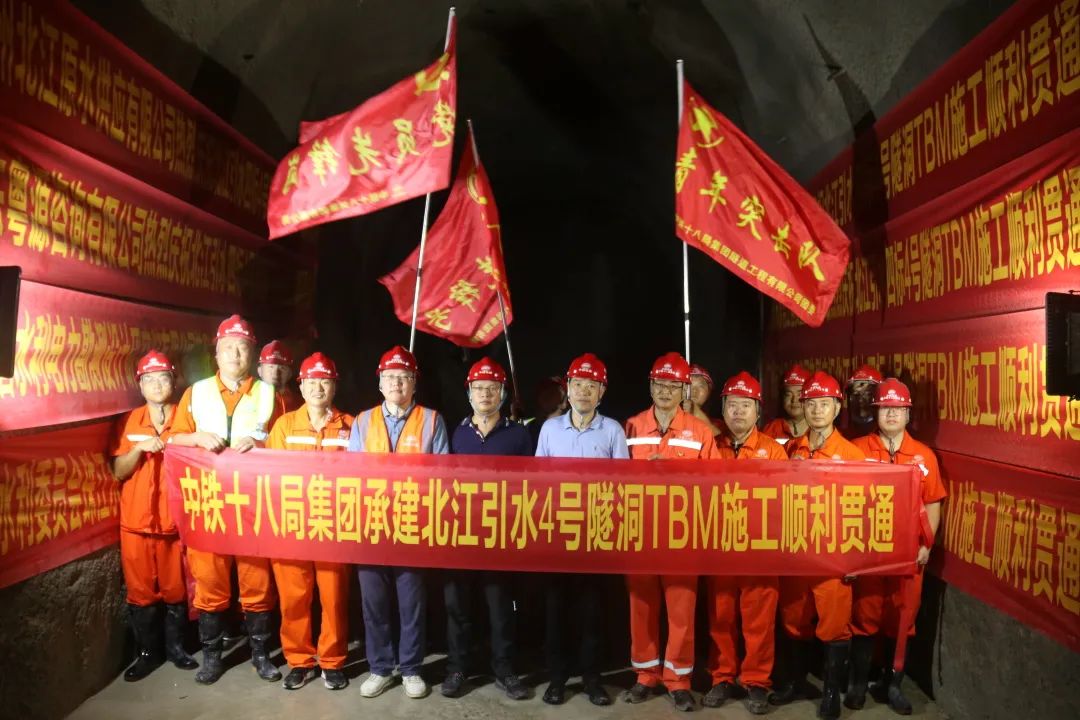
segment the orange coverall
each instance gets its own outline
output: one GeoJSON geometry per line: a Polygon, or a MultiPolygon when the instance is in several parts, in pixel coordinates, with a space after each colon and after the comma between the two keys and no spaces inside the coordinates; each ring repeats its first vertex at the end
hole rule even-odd
{"type": "MultiPolygon", "coordinates": [[[[631,659],[638,683],[654,688],[662,681],[669,691],[689,690],[694,664],[694,639],[697,577],[676,575],[626,575],[626,581],[629,593],[631,633],[631,659]],[[660,613],[662,602],[667,608],[668,635],[661,672],[660,637],[660,613]]],[[[700,420],[678,407],[666,433],[661,433],[651,407],[627,421],[625,428],[631,459],[645,460],[657,454],[666,459],[717,459],[718,453],[710,427],[700,420]]]]}

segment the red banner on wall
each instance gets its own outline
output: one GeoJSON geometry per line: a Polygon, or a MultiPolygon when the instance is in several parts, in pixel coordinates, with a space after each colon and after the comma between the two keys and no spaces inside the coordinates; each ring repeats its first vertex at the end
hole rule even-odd
{"type": "Polygon", "coordinates": [[[939,456],[951,496],[944,512],[943,550],[933,554],[930,569],[949,583],[1080,652],[1080,481],[944,451],[939,456]]]}
{"type": "Polygon", "coordinates": [[[22,278],[84,290],[227,313],[237,311],[241,298],[240,275],[265,240],[242,230],[21,125],[0,117],[0,264],[22,266],[22,278]]]}
{"type": "Polygon", "coordinates": [[[164,469],[171,508],[186,545],[219,553],[341,562],[477,569],[571,572],[788,575],[900,574],[913,572],[920,528],[917,472],[910,466],[831,462],[667,461],[658,477],[658,464],[628,461],[443,455],[392,455],[266,451],[210,453],[197,449],[167,446],[164,469]]]}
{"type": "Polygon", "coordinates": [[[64,0],[0,0],[0,104],[3,114],[213,214],[264,235],[266,194],[274,164],[272,159],[182,89],[64,0]]]}
{"type": "Polygon", "coordinates": [[[103,421],[78,427],[0,438],[0,587],[5,587],[59,566],[119,540],[119,484],[105,465],[105,454],[112,421],[103,421]]]}
{"type": "Polygon", "coordinates": [[[167,353],[189,383],[210,374],[209,346],[219,319],[130,303],[24,281],[21,288],[16,338],[15,377],[0,379],[0,431],[47,426],[101,417],[129,410],[142,402],[134,373],[136,359],[153,347],[167,353]]]}
{"type": "Polygon", "coordinates": [[[813,195],[841,226],[867,230],[885,221],[887,217],[855,217],[858,208],[879,208],[884,200],[888,218],[896,217],[1045,143],[1080,126],[1080,25],[1076,0],[1020,0],[877,122],[873,128],[873,155],[859,158],[849,146],[808,184],[813,195]]]}

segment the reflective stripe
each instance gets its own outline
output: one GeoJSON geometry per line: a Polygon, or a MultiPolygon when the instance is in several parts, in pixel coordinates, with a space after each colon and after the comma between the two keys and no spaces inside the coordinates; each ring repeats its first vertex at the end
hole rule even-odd
{"type": "Polygon", "coordinates": [[[676,438],[668,441],[668,447],[683,447],[695,450],[701,450],[703,446],[701,442],[676,438]]]}
{"type": "Polygon", "coordinates": [[[665,660],[664,662],[664,666],[669,669],[673,671],[676,675],[680,676],[687,675],[692,673],[694,669],[693,665],[683,668],[677,668],[674,664],[669,661],[665,660]]]}
{"type": "Polygon", "coordinates": [[[918,466],[922,472],[924,476],[928,476],[929,475],[929,471],[927,467],[922,463],[918,463],[918,466]]]}
{"type": "Polygon", "coordinates": [[[307,436],[287,436],[284,441],[288,444],[302,444],[315,446],[317,442],[316,438],[307,436]]]}
{"type": "Polygon", "coordinates": [[[660,665],[660,659],[659,658],[644,662],[636,662],[632,661],[632,667],[643,669],[647,668],[656,667],[660,665]]]}
{"type": "Polygon", "coordinates": [[[626,442],[628,446],[641,445],[659,445],[661,442],[661,438],[657,437],[637,437],[635,438],[628,438],[626,442]]]}
{"type": "Polygon", "coordinates": [[[347,448],[350,442],[346,439],[333,439],[327,438],[322,440],[321,445],[324,447],[330,446],[331,447],[338,447],[347,448]]]}
{"type": "Polygon", "coordinates": [[[787,444],[789,440],[789,438],[778,438],[774,440],[779,445],[783,446],[787,444]]]}
{"type": "Polygon", "coordinates": [[[131,442],[139,442],[151,439],[152,435],[138,434],[128,434],[126,437],[127,440],[131,442]]]}

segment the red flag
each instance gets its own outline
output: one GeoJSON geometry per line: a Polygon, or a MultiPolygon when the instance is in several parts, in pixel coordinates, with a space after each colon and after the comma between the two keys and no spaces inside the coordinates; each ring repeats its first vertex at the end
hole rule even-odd
{"type": "MultiPolygon", "coordinates": [[[[444,208],[429,232],[426,243],[422,283],[417,315],[417,328],[465,347],[481,347],[490,343],[502,333],[502,319],[497,291],[501,291],[505,308],[507,326],[513,319],[502,251],[498,214],[489,180],[475,153],[475,144],[471,142],[469,148],[463,155],[459,171],[444,208]]],[[[418,247],[396,270],[378,280],[389,290],[393,299],[396,317],[411,326],[414,291],[419,254],[418,247]]]]}
{"type": "Polygon", "coordinates": [[[850,240],[819,205],[814,198],[725,117],[709,105],[685,82],[685,99],[679,133],[675,177],[676,234],[767,295],[779,301],[812,327],[821,325],[838,288],[849,259],[850,240]]]}
{"type": "Polygon", "coordinates": [[[446,187],[449,183],[456,109],[456,21],[451,20],[450,39],[442,56],[432,64],[348,112],[321,121],[301,124],[300,146],[286,156],[278,166],[270,187],[267,218],[271,240],[325,222],[361,215],[446,187]]]}

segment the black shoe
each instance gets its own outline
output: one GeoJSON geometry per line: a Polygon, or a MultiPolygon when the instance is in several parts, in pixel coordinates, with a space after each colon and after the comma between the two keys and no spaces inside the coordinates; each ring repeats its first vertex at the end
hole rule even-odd
{"type": "Polygon", "coordinates": [[[623,694],[623,700],[628,703],[637,704],[646,701],[653,693],[653,688],[638,682],[623,694]]]}
{"type": "Polygon", "coordinates": [[[683,712],[689,712],[696,709],[696,702],[690,691],[686,690],[674,690],[671,694],[676,710],[683,712]]]}
{"type": "Polygon", "coordinates": [[[199,635],[203,650],[203,659],[202,666],[195,675],[196,682],[203,684],[213,684],[222,676],[224,669],[222,658],[222,653],[224,629],[224,614],[202,611],[199,618],[199,635]]]}
{"type": "Polygon", "coordinates": [[[283,683],[283,687],[288,690],[294,690],[299,689],[315,678],[315,672],[314,668],[295,667],[285,677],[283,683]]]}
{"type": "Polygon", "coordinates": [[[343,671],[339,669],[322,669],[322,675],[325,687],[330,690],[340,690],[346,688],[349,684],[349,680],[343,671]]]}
{"type": "Polygon", "coordinates": [[[612,704],[612,699],[610,695],[600,682],[599,679],[584,680],[584,692],[592,704],[599,706],[606,706],[612,704]]]}
{"type": "Polygon", "coordinates": [[[246,620],[251,651],[251,662],[261,679],[272,682],[281,680],[282,675],[275,665],[270,661],[267,645],[271,635],[270,628],[271,612],[248,612],[246,620]]]}
{"type": "Polygon", "coordinates": [[[463,673],[455,671],[448,674],[440,686],[440,691],[443,697],[456,698],[461,695],[466,679],[463,673]]]}
{"type": "Polygon", "coordinates": [[[769,706],[767,689],[759,686],[750,686],[748,689],[748,708],[751,714],[760,715],[766,714],[769,706]]]}
{"type": "Polygon", "coordinates": [[[703,698],[702,703],[704,707],[716,708],[722,706],[726,700],[732,697],[732,693],[734,688],[732,683],[722,682],[712,686],[703,698]]]}
{"type": "Polygon", "coordinates": [[[892,671],[888,686],[887,697],[889,706],[897,713],[903,715],[911,715],[913,710],[911,703],[904,695],[902,691],[902,681],[905,674],[901,671],[892,671]]]}
{"type": "Polygon", "coordinates": [[[821,702],[818,711],[818,716],[824,720],[839,720],[841,709],[841,679],[845,674],[849,653],[849,640],[826,643],[824,682],[824,689],[821,702]]]}
{"type": "Polygon", "coordinates": [[[186,603],[166,604],[165,625],[165,653],[167,660],[173,663],[175,667],[185,670],[192,670],[198,667],[198,663],[186,652],[183,646],[183,636],[187,621],[187,608],[186,603]]]}
{"type": "Polygon", "coordinates": [[[768,701],[771,705],[778,706],[786,705],[799,698],[813,698],[817,696],[817,691],[806,679],[810,664],[810,658],[814,651],[812,642],[791,639],[789,649],[789,656],[790,668],[786,674],[788,679],[777,687],[768,697],[768,701]]]}
{"type": "Polygon", "coordinates": [[[543,702],[550,705],[561,705],[565,702],[566,696],[566,691],[565,684],[551,682],[542,697],[543,702]]]}
{"type": "Polygon", "coordinates": [[[865,705],[874,646],[874,638],[856,635],[851,638],[850,669],[850,679],[848,692],[845,694],[843,704],[850,709],[856,710],[862,709],[865,705]]]}
{"type": "Polygon", "coordinates": [[[159,648],[158,636],[160,631],[159,626],[160,620],[159,605],[154,605],[143,607],[128,604],[129,617],[134,636],[137,653],[135,662],[124,672],[124,680],[131,682],[143,679],[160,666],[163,662],[159,648]]]}
{"type": "Polygon", "coordinates": [[[528,699],[531,693],[528,688],[518,676],[513,674],[509,674],[495,679],[495,687],[502,691],[512,700],[523,700],[528,699]]]}

